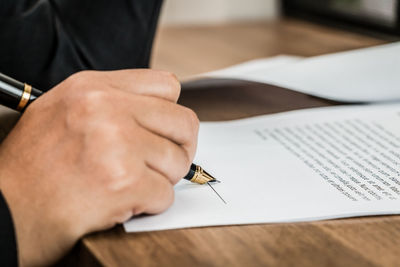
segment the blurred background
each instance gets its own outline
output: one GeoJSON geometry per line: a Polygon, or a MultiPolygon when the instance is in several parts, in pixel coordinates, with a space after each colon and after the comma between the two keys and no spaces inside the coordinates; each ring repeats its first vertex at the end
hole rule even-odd
{"type": "Polygon", "coordinates": [[[240,0],[165,0],[160,20],[160,25],[155,42],[152,64],[153,68],[173,71],[183,80],[196,74],[222,68],[248,60],[284,54],[304,56],[311,56],[370,46],[398,40],[400,36],[400,22],[399,17],[400,9],[399,0],[240,0]]]}
{"type": "Polygon", "coordinates": [[[164,25],[203,25],[217,23],[224,23],[244,21],[249,21],[266,20],[275,18],[279,15],[280,11],[279,1],[275,0],[191,0],[166,0],[161,18],[161,23],[164,25]]]}

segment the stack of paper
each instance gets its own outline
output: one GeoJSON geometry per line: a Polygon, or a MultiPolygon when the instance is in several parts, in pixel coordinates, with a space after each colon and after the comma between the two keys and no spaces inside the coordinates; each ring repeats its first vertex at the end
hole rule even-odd
{"type": "Polygon", "coordinates": [[[201,77],[227,78],[242,79],[275,85],[312,95],[333,100],[345,102],[371,102],[394,101],[400,100],[400,42],[391,44],[314,57],[303,59],[297,57],[283,56],[253,61],[225,69],[201,75],[201,77]]]}

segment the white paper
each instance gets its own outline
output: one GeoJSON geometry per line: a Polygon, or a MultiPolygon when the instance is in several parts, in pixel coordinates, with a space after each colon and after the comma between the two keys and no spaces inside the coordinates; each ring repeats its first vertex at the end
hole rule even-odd
{"type": "MultiPolygon", "coordinates": [[[[282,63],[274,66],[267,60],[262,60],[241,64],[237,70],[235,67],[209,73],[203,74],[202,77],[224,78],[234,78],[270,84],[328,99],[345,102],[369,102],[396,101],[400,100],[400,42],[391,44],[319,56],[307,58],[302,60],[299,58],[281,58],[282,63]]],[[[270,62],[279,61],[280,60],[273,60],[270,62]]]]}
{"type": "Polygon", "coordinates": [[[356,216],[400,213],[400,104],[382,105],[350,106],[322,108],[296,111],[235,121],[201,123],[198,150],[195,161],[223,182],[213,186],[228,204],[223,203],[207,185],[196,185],[182,180],[175,188],[175,201],[171,208],[159,215],[133,218],[124,224],[126,231],[131,232],[160,230],[204,226],[304,221],[356,216]]]}
{"type": "Polygon", "coordinates": [[[303,58],[298,56],[284,55],[281,55],[273,57],[252,60],[223,69],[210,72],[196,76],[196,78],[203,77],[225,78],[242,79],[248,80],[254,77],[262,77],[270,71],[275,71],[280,68],[287,66],[295,62],[302,60],[303,58]]]}

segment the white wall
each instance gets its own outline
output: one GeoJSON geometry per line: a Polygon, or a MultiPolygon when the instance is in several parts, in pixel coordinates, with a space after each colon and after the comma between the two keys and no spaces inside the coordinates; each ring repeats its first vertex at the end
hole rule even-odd
{"type": "Polygon", "coordinates": [[[161,19],[161,24],[206,24],[243,21],[266,20],[274,18],[279,14],[279,7],[278,0],[165,0],[162,12],[161,19]]]}

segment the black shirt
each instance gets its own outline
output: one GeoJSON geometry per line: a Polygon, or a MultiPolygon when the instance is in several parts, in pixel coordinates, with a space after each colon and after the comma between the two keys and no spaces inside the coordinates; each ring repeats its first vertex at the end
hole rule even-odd
{"type": "MultiPolygon", "coordinates": [[[[129,68],[148,68],[153,38],[161,5],[162,0],[0,0],[0,71],[16,79],[28,83],[41,90],[46,91],[77,71],[89,69],[94,70],[111,70],[129,68]]],[[[11,215],[4,199],[0,193],[0,266],[17,266],[17,254],[15,237],[11,215]]]]}
{"type": "Polygon", "coordinates": [[[5,267],[10,266],[18,266],[17,262],[18,260],[17,255],[16,242],[16,238],[14,232],[14,228],[10,212],[7,206],[7,203],[0,192],[0,265],[5,267]]]}
{"type": "Polygon", "coordinates": [[[37,88],[46,91],[73,73],[84,69],[105,70],[111,70],[129,68],[144,68],[148,66],[153,37],[162,0],[0,0],[0,71],[14,78],[31,84],[37,88]]]}

